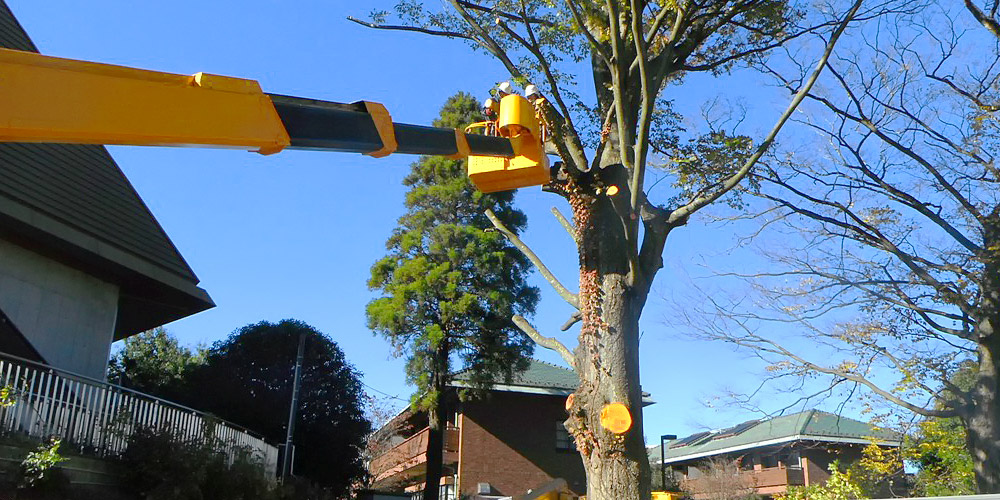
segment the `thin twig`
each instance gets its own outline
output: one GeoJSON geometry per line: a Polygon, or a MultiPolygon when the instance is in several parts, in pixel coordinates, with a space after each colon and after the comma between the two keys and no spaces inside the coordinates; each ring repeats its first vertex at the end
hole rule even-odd
{"type": "Polygon", "coordinates": [[[426,28],[402,25],[393,25],[377,24],[360,20],[348,15],[348,20],[369,28],[388,30],[411,31],[437,36],[468,39],[475,40],[475,38],[467,34],[458,32],[434,30],[426,28]]]}
{"type": "Polygon", "coordinates": [[[513,14],[464,0],[458,0],[459,4],[467,8],[484,12],[488,12],[492,14],[512,20],[519,21],[528,21],[550,27],[554,27],[557,25],[554,22],[539,18],[524,16],[524,17],[513,14]]]}

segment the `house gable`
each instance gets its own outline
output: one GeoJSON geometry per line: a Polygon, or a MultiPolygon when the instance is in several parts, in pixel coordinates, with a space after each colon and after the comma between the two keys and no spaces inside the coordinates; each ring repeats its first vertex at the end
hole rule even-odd
{"type": "MultiPolygon", "coordinates": [[[[104,147],[87,145],[0,143],[0,238],[100,279],[118,288],[117,310],[112,327],[114,340],[208,309],[214,305],[206,292],[197,286],[197,278],[104,147]]],[[[37,52],[37,49],[4,1],[0,0],[0,47],[37,52]]],[[[31,332],[21,329],[29,338],[31,332]]]]}

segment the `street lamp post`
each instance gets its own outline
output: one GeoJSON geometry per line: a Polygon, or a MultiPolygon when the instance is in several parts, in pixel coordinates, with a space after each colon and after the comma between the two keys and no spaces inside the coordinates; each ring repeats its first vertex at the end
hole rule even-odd
{"type": "Polygon", "coordinates": [[[661,451],[661,488],[666,489],[666,478],[665,455],[665,442],[678,439],[676,435],[661,435],[661,441],[660,445],[661,451]]]}

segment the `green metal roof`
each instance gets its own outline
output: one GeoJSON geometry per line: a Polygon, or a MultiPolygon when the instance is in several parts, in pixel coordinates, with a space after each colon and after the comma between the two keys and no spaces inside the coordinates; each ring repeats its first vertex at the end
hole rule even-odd
{"type": "MultiPolygon", "coordinates": [[[[573,391],[579,386],[579,378],[572,370],[549,363],[532,359],[527,370],[523,372],[516,373],[509,384],[498,381],[498,384],[513,387],[530,388],[553,389],[561,391],[573,391]]],[[[460,386],[469,380],[468,370],[464,370],[453,375],[452,380],[460,386]]]]}
{"type": "MultiPolygon", "coordinates": [[[[696,434],[666,443],[665,458],[668,463],[686,458],[693,458],[711,455],[715,452],[722,453],[797,440],[815,440],[846,443],[859,442],[873,437],[881,444],[889,444],[899,441],[900,437],[898,433],[873,428],[869,423],[818,410],[810,410],[761,421],[749,421],[726,429],[696,434]]],[[[658,462],[660,458],[659,445],[649,448],[650,459],[658,462]]]]}

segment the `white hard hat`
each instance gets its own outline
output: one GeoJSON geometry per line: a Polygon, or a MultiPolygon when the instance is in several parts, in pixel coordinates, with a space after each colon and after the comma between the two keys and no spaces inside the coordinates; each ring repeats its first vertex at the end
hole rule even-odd
{"type": "Polygon", "coordinates": [[[531,96],[536,95],[540,96],[541,95],[538,89],[535,85],[531,84],[530,84],[525,87],[524,92],[525,90],[525,97],[526,97],[530,98],[531,96]]]}
{"type": "Polygon", "coordinates": [[[483,108],[491,108],[495,103],[494,99],[491,98],[487,98],[483,103],[483,108]]]}
{"type": "Polygon", "coordinates": [[[504,94],[513,94],[513,89],[510,82],[505,81],[501,83],[497,86],[498,92],[504,94]]]}

